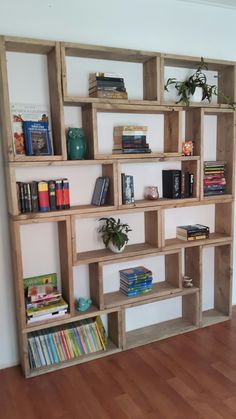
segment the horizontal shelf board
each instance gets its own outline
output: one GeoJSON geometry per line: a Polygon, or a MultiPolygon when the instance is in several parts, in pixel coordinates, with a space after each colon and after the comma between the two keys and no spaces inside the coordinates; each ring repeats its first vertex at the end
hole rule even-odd
{"type": "MultiPolygon", "coordinates": [[[[97,104],[101,106],[102,108],[102,105],[109,105],[114,108],[114,113],[116,109],[116,105],[127,105],[131,106],[138,105],[139,107],[152,106],[160,106],[160,102],[156,101],[145,100],[139,99],[141,100],[120,99],[102,98],[97,98],[82,96],[84,97],[76,96],[65,96],[63,100],[64,102],[64,106],[84,106],[88,104],[97,104]]],[[[117,112],[119,111],[118,109],[117,112]]]]}
{"type": "Polygon", "coordinates": [[[208,104],[200,102],[190,102],[188,106],[186,106],[182,103],[178,103],[169,101],[162,101],[161,103],[162,107],[164,105],[171,107],[180,107],[184,110],[189,110],[192,108],[202,108],[205,113],[217,114],[222,112],[224,113],[229,112],[233,112],[233,109],[227,104],[218,104],[210,103],[208,104]]]}
{"type": "Polygon", "coordinates": [[[178,292],[180,292],[180,288],[174,286],[170,284],[165,281],[162,282],[154,283],[151,291],[145,294],[137,296],[129,297],[126,296],[120,291],[104,294],[104,307],[107,308],[122,306],[127,304],[134,303],[141,301],[148,300],[158,297],[162,297],[178,292]]]}
{"type": "Polygon", "coordinates": [[[230,319],[230,316],[219,311],[215,309],[211,309],[202,312],[202,327],[204,327],[221,322],[226,321],[230,319]]]}
{"type": "Polygon", "coordinates": [[[208,197],[204,196],[202,200],[203,201],[208,201],[206,202],[213,200],[216,202],[219,201],[229,200],[227,199],[233,200],[233,195],[231,194],[221,194],[223,195],[219,195],[207,196],[208,197]]]}
{"type": "Polygon", "coordinates": [[[62,42],[61,44],[63,49],[65,49],[66,56],[82,57],[91,58],[113,60],[132,62],[143,63],[152,58],[162,55],[158,52],[152,52],[119,48],[103,46],[91,45],[75,43],[67,42],[62,42]]]}
{"type": "Polygon", "coordinates": [[[158,251],[158,248],[151,245],[147,243],[138,243],[140,244],[127,245],[124,251],[120,253],[114,253],[107,249],[103,249],[77,253],[77,261],[73,265],[85,264],[109,260],[115,260],[131,256],[138,255],[136,256],[154,253],[158,251]]]}
{"type": "MultiPolygon", "coordinates": [[[[195,69],[197,66],[201,61],[201,57],[174,55],[176,54],[165,54],[165,53],[161,55],[164,59],[164,65],[166,66],[181,67],[190,68],[192,65],[195,69]]],[[[206,63],[209,70],[219,70],[227,67],[236,65],[236,62],[232,61],[222,60],[218,60],[204,57],[204,62],[206,63]]]]}
{"type": "Polygon", "coordinates": [[[60,161],[60,163],[63,159],[61,155],[40,156],[22,156],[18,155],[20,156],[14,156],[14,161],[17,162],[38,162],[47,162],[60,161]]]}
{"type": "Polygon", "coordinates": [[[55,46],[56,42],[51,41],[43,40],[28,38],[5,36],[4,38],[5,42],[5,46],[7,51],[16,52],[27,53],[46,54],[50,52],[55,46]]]}
{"type": "Polygon", "coordinates": [[[72,315],[68,314],[56,320],[49,320],[38,322],[34,324],[28,324],[23,330],[22,328],[22,332],[27,334],[37,330],[40,330],[54,327],[65,324],[73,323],[80,320],[97,316],[97,315],[108,314],[112,312],[116,312],[119,310],[114,308],[99,310],[97,306],[91,305],[88,310],[84,312],[80,312],[76,311],[75,315],[71,316],[72,315]]]}
{"type": "Polygon", "coordinates": [[[198,240],[190,241],[186,241],[175,238],[165,240],[165,248],[166,250],[178,248],[183,247],[190,247],[202,245],[215,245],[213,244],[228,242],[232,240],[232,237],[224,234],[216,233],[210,233],[210,235],[209,239],[198,240]]]}
{"type": "Polygon", "coordinates": [[[187,320],[183,318],[179,318],[153,325],[137,329],[126,333],[126,344],[125,349],[127,349],[135,347],[149,343],[183,333],[196,329],[198,327],[187,320]]]}
{"type": "Polygon", "coordinates": [[[156,200],[151,200],[143,199],[137,200],[132,204],[124,204],[119,207],[123,209],[128,208],[133,208],[138,207],[136,208],[149,207],[166,206],[168,207],[173,205],[175,206],[182,206],[189,203],[196,202],[194,203],[199,202],[199,198],[190,198],[178,199],[174,200],[175,203],[173,204],[173,200],[168,199],[164,198],[159,198],[156,200]]]}
{"type": "MultiPolygon", "coordinates": [[[[119,162],[124,163],[137,163],[156,162],[175,161],[196,161],[200,160],[200,156],[182,156],[181,153],[173,153],[169,152],[171,153],[157,153],[163,155],[160,157],[153,157],[153,153],[151,153],[151,157],[142,157],[141,161],[140,162],[140,158],[136,158],[135,154],[129,161],[129,158],[123,158],[123,153],[121,159],[119,159],[119,162]]],[[[110,156],[114,156],[112,153],[110,156]]]]}
{"type": "Polygon", "coordinates": [[[97,159],[107,159],[111,160],[111,159],[120,161],[124,160],[124,162],[128,160],[132,161],[133,159],[138,160],[134,163],[140,162],[141,164],[142,160],[143,160],[147,162],[151,159],[153,161],[165,161],[165,159],[176,160],[181,157],[181,153],[177,152],[169,153],[157,153],[154,152],[150,153],[144,153],[116,154],[96,154],[94,158],[97,159]]]}
{"type": "Polygon", "coordinates": [[[107,356],[121,351],[121,349],[114,345],[112,341],[108,339],[107,345],[107,349],[103,351],[99,351],[95,352],[75,358],[70,360],[64,361],[60,363],[56,363],[52,365],[40,368],[30,370],[28,375],[26,376],[29,378],[54,371],[60,369],[78,364],[86,362],[107,356]]]}
{"type": "Polygon", "coordinates": [[[41,160],[36,162],[28,161],[20,162],[22,161],[9,162],[9,166],[14,167],[22,167],[51,166],[80,166],[89,165],[110,164],[114,163],[113,160],[101,159],[92,160],[92,159],[85,159],[81,160],[63,160],[57,161],[59,160],[51,161],[43,161],[41,160]]]}

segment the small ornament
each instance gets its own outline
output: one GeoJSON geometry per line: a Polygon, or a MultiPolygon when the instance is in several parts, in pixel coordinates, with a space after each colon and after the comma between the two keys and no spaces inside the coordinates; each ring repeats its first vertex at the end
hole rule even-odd
{"type": "Polygon", "coordinates": [[[185,288],[189,288],[193,287],[192,278],[189,278],[191,277],[185,275],[184,277],[183,275],[183,287],[185,288]]]}
{"type": "Polygon", "coordinates": [[[144,195],[145,199],[152,200],[157,200],[159,197],[158,187],[156,186],[147,186],[145,189],[144,195]]]}
{"type": "Polygon", "coordinates": [[[192,156],[193,154],[193,141],[191,140],[185,140],[187,141],[183,142],[182,147],[182,154],[185,156],[192,156]]]}
{"type": "Polygon", "coordinates": [[[79,160],[84,159],[85,154],[87,148],[83,129],[81,128],[69,128],[67,134],[67,143],[68,159],[71,160],[79,160]]]}
{"type": "Polygon", "coordinates": [[[92,300],[91,299],[87,299],[82,297],[80,297],[77,302],[77,310],[82,312],[87,310],[90,306],[92,304],[92,300]]]}

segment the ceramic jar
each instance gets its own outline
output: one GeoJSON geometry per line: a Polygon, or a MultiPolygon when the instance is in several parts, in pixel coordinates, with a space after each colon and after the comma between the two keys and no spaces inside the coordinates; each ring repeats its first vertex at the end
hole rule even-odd
{"type": "Polygon", "coordinates": [[[67,134],[67,143],[68,159],[71,160],[83,160],[86,152],[86,140],[85,142],[84,132],[82,128],[69,128],[67,134]]]}

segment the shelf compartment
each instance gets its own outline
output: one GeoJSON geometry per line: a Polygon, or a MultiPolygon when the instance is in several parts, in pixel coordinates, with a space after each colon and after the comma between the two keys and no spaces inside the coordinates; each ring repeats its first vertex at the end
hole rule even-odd
{"type": "MultiPolygon", "coordinates": [[[[229,97],[233,103],[236,99],[235,82],[235,62],[231,61],[217,60],[210,59],[204,57],[204,60],[208,67],[207,73],[211,71],[216,72],[216,76],[218,80],[218,90],[223,92],[225,96],[229,97]]],[[[164,78],[164,73],[165,67],[171,67],[179,69],[183,68],[186,69],[193,69],[193,73],[196,70],[197,66],[201,61],[201,57],[183,56],[179,56],[172,54],[162,54],[162,60],[163,72],[162,70],[163,79],[161,83],[161,90],[162,103],[170,104],[164,100],[164,87],[165,83],[164,78]]],[[[209,104],[202,102],[198,103],[192,102],[190,106],[219,106],[224,105],[224,98],[218,97],[218,103],[209,104]]],[[[171,74],[170,77],[175,77],[174,71],[172,76],[171,74]]],[[[209,84],[215,84],[214,80],[213,82],[209,84]]],[[[183,79],[185,78],[183,75],[183,79]]]]}
{"type": "MultiPolygon", "coordinates": [[[[124,349],[128,349],[153,342],[183,333],[185,333],[198,328],[199,324],[199,313],[198,309],[199,295],[199,291],[195,289],[191,290],[193,291],[182,295],[182,315],[181,317],[161,322],[153,325],[147,326],[130,331],[126,332],[124,340],[125,342],[124,349]]],[[[171,297],[175,297],[174,295],[171,297]]]]}
{"type": "Polygon", "coordinates": [[[191,241],[186,241],[175,238],[171,239],[167,239],[165,242],[165,249],[167,250],[179,248],[185,247],[184,248],[197,246],[204,245],[209,246],[207,245],[212,245],[220,243],[228,243],[232,241],[232,236],[226,235],[227,234],[215,233],[210,233],[210,235],[208,239],[199,240],[191,241]]]}
{"type": "Polygon", "coordinates": [[[215,309],[210,309],[202,312],[202,317],[201,326],[204,327],[205,327],[222,322],[230,319],[230,316],[219,311],[215,309]]]}
{"type": "MultiPolygon", "coordinates": [[[[58,42],[44,41],[29,39],[9,37],[2,37],[1,42],[1,86],[1,94],[4,98],[5,105],[4,112],[2,111],[3,130],[7,135],[7,140],[4,145],[4,156],[6,161],[14,161],[16,160],[27,161],[27,155],[24,159],[14,155],[12,135],[9,92],[8,86],[7,65],[7,59],[6,54],[11,53],[34,54],[46,56],[47,60],[49,97],[50,101],[50,110],[52,126],[53,145],[55,156],[48,156],[50,160],[62,159],[66,158],[66,146],[64,129],[63,124],[63,117],[62,96],[60,86],[61,81],[60,72],[61,67],[60,60],[60,47],[58,42]]],[[[29,157],[29,159],[37,161],[40,157],[29,157]]],[[[6,134],[4,134],[5,139],[6,134]]]]}

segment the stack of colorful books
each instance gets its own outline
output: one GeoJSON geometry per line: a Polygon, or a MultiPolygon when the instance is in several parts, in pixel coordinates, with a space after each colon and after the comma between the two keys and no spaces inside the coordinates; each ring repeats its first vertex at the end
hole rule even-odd
{"type": "Polygon", "coordinates": [[[153,281],[152,273],[150,270],[142,266],[121,270],[119,271],[120,275],[120,291],[129,297],[147,293],[147,292],[151,291],[152,287],[152,279],[153,281]]]}
{"type": "Polygon", "coordinates": [[[220,195],[225,193],[226,187],[226,180],[225,176],[226,162],[224,161],[205,161],[204,164],[204,196],[220,195]]]}
{"type": "Polygon", "coordinates": [[[190,241],[205,239],[209,238],[209,235],[210,231],[209,227],[201,224],[193,224],[195,225],[190,225],[178,226],[176,229],[176,237],[181,240],[190,241]]]}
{"type": "Polygon", "coordinates": [[[104,72],[97,72],[89,75],[89,97],[101,98],[122,99],[127,99],[128,97],[125,86],[124,82],[124,78],[120,75],[115,73],[104,72]]]}
{"type": "Polygon", "coordinates": [[[30,366],[32,369],[45,367],[62,362],[69,361],[75,358],[99,351],[106,350],[107,340],[106,333],[101,319],[98,315],[96,318],[82,320],[76,323],[72,323],[69,327],[59,330],[38,331],[31,334],[28,339],[29,356],[30,366]]]}
{"type": "Polygon", "coordinates": [[[144,153],[151,153],[151,148],[150,150],[149,145],[146,141],[147,132],[148,128],[147,126],[130,125],[126,126],[118,126],[114,127],[113,138],[114,143],[113,146],[113,153],[119,153],[128,154],[137,153],[135,154],[144,153]]]}

